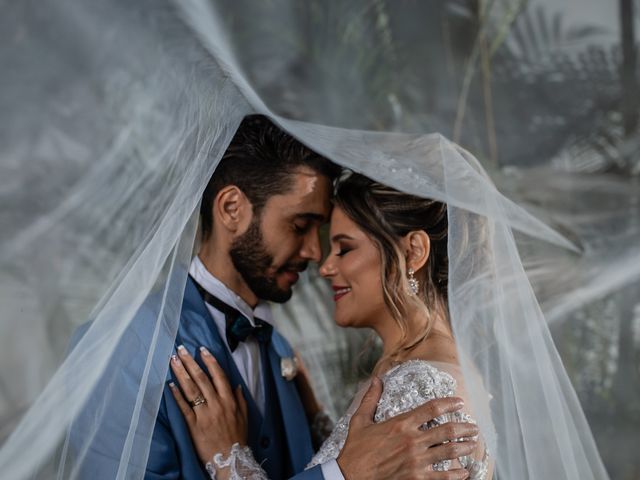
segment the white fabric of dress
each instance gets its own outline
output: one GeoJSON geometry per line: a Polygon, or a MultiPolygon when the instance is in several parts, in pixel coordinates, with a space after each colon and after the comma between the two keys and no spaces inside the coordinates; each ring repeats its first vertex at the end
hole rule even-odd
{"type": "MultiPolygon", "coordinates": [[[[433,399],[460,395],[461,391],[453,375],[444,370],[455,371],[460,367],[452,365],[447,369],[441,362],[433,363],[422,360],[408,360],[393,367],[382,376],[384,387],[374,418],[376,422],[381,422],[413,409],[433,399]]],[[[207,465],[211,478],[215,480],[215,467],[231,467],[230,480],[267,480],[266,474],[254,459],[248,447],[240,447],[236,443],[228,459],[223,459],[219,453],[214,457],[213,462],[207,465]]],[[[368,387],[368,383],[361,387],[349,410],[339,419],[332,432],[308,465],[308,468],[336,459],[344,446],[348,434],[350,421],[368,387]]],[[[469,471],[469,480],[487,480],[490,469],[491,458],[484,442],[480,440],[478,450],[475,456],[466,456],[458,458],[459,466],[469,471]]],[[[457,412],[453,414],[445,414],[423,425],[423,429],[431,428],[451,421],[476,423],[472,416],[465,412],[457,412]]],[[[453,466],[452,461],[447,460],[431,465],[434,471],[447,471],[453,466]]]]}
{"type": "MultiPolygon", "coordinates": [[[[188,273],[207,291],[238,310],[253,324],[255,316],[273,325],[273,319],[268,302],[259,302],[254,310],[236,294],[208,271],[198,256],[194,256],[188,273]]],[[[232,358],[260,411],[264,413],[265,403],[262,380],[262,368],[260,362],[258,342],[253,338],[249,338],[241,342],[231,354],[232,358]]],[[[206,304],[207,309],[215,323],[222,340],[228,349],[227,339],[225,333],[226,321],[223,314],[210,305],[206,304]]]]}

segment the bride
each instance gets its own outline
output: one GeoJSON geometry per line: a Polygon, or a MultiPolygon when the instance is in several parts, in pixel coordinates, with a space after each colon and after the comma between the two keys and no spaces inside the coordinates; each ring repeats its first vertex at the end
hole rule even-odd
{"type": "MultiPolygon", "coordinates": [[[[443,203],[406,194],[355,173],[338,182],[330,226],[331,251],[319,270],[321,275],[331,282],[335,295],[335,321],[340,327],[372,328],[383,343],[383,352],[375,367],[369,387],[364,386],[311,461],[308,468],[334,458],[340,461],[352,414],[361,402],[374,400],[383,386],[374,420],[381,421],[410,410],[432,399],[457,395],[465,400],[466,410],[442,417],[423,425],[424,430],[448,421],[474,422],[478,412],[488,416],[488,394],[483,404],[470,405],[459,364],[462,353],[457,349],[449,319],[447,301],[448,265],[447,242],[448,225],[447,206],[443,203]]],[[[247,433],[246,405],[241,395],[232,393],[224,374],[213,357],[203,347],[202,358],[214,382],[204,379],[197,364],[184,349],[179,349],[180,361],[170,365],[187,398],[201,391],[208,402],[191,408],[178,387],[172,384],[172,391],[185,418],[200,458],[212,477],[218,479],[263,479],[267,476],[254,459],[246,441],[247,433]]],[[[481,480],[492,478],[493,460],[482,433],[471,442],[466,453],[455,461],[445,461],[430,465],[428,469],[443,472],[441,478],[459,478],[448,475],[450,469],[464,469],[470,479],[481,480]]]]}

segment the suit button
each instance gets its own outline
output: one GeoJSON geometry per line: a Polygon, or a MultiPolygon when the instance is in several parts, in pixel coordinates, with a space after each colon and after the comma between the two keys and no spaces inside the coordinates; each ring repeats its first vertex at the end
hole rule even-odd
{"type": "Polygon", "coordinates": [[[270,443],[270,439],[268,437],[264,436],[260,438],[260,444],[261,448],[265,449],[269,447],[270,443]]]}

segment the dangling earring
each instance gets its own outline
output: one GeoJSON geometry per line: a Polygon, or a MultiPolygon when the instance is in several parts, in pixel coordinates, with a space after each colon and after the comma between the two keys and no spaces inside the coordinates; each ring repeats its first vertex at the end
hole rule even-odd
{"type": "Polygon", "coordinates": [[[414,296],[418,294],[419,285],[419,281],[415,278],[415,272],[413,268],[409,268],[407,274],[408,272],[408,282],[410,290],[410,295],[414,296]]]}

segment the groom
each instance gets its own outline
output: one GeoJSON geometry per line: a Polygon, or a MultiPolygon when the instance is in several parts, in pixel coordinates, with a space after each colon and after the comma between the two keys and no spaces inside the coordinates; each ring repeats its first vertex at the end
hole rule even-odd
{"type": "MultiPolygon", "coordinates": [[[[450,399],[435,401],[405,417],[374,425],[372,419],[381,388],[373,389],[354,416],[345,446],[338,460],[303,471],[313,453],[310,431],[301,395],[286,368],[295,355],[287,341],[274,330],[262,351],[256,336],[236,337],[232,323],[241,315],[253,325],[273,322],[267,301],[285,302],[291,298],[293,285],[310,262],[320,262],[319,228],[329,218],[332,183],[339,173],[339,168],[303,145],[271,123],[266,117],[255,115],[244,119],[203,194],[200,215],[202,231],[201,247],[190,268],[176,341],[195,356],[200,346],[208,347],[225,371],[232,387],[241,386],[249,408],[249,446],[272,480],[294,477],[299,480],[372,478],[367,472],[395,472],[394,478],[464,478],[442,472],[427,472],[427,465],[417,465],[414,470],[408,469],[412,452],[430,447],[426,432],[418,432],[419,425],[455,407],[450,399]]],[[[164,391],[153,435],[145,479],[206,479],[207,475],[196,454],[183,417],[167,385],[164,391]]],[[[462,436],[454,430],[450,436],[462,436]]]]}

